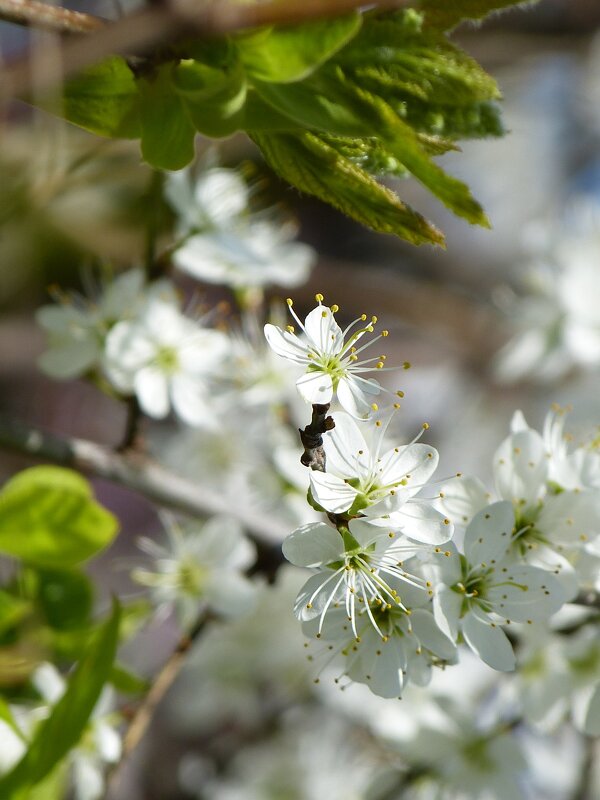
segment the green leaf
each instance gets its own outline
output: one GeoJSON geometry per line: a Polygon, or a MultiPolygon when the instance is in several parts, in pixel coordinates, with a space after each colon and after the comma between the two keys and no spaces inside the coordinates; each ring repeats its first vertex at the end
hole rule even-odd
{"type": "Polygon", "coordinates": [[[6,723],[21,740],[25,741],[25,738],[22,732],[16,723],[8,705],[4,698],[0,696],[0,720],[6,723]]]}
{"type": "Polygon", "coordinates": [[[134,76],[124,59],[115,56],[83,71],[65,84],[62,109],[53,109],[71,122],[98,135],[119,138],[135,138],[140,136],[139,115],[139,96],[134,76]]]}
{"type": "Polygon", "coordinates": [[[401,201],[391,190],[381,184],[336,149],[332,141],[327,141],[309,132],[296,134],[266,134],[252,133],[252,138],[260,148],[268,164],[282,177],[300,190],[327,202],[358,221],[380,232],[396,234],[415,244],[432,243],[443,245],[444,239],[440,231],[423,217],[401,201]]]}
{"type": "Polygon", "coordinates": [[[49,626],[58,630],[68,630],[77,629],[89,623],[93,601],[93,593],[91,583],[88,577],[78,570],[39,570],[37,575],[38,581],[37,598],[49,626]]]}
{"type": "Polygon", "coordinates": [[[183,101],[173,84],[173,68],[168,64],[151,77],[138,79],[138,84],[141,100],[140,118],[141,122],[141,149],[144,160],[157,169],[176,170],[181,169],[193,160],[195,152],[195,128],[183,101]]]}
{"type": "Polygon", "coordinates": [[[39,783],[48,775],[80,740],[104,686],[108,681],[115,656],[119,630],[120,610],[115,600],[111,616],[99,631],[95,640],[77,666],[62,697],[54,707],[50,716],[40,724],[36,731],[26,754],[10,773],[0,779],[0,797],[11,800],[20,792],[39,783]]]}
{"type": "Polygon", "coordinates": [[[449,2],[445,0],[419,0],[417,8],[425,13],[426,25],[443,30],[449,30],[455,27],[462,21],[467,19],[474,20],[479,20],[494,12],[503,10],[513,6],[529,6],[538,0],[453,0],[449,2]]]}
{"type": "Polygon", "coordinates": [[[362,116],[369,116],[387,150],[454,213],[465,218],[472,223],[489,227],[489,222],[480,205],[473,197],[464,183],[448,175],[433,162],[422,145],[416,132],[396,114],[386,101],[347,81],[339,71],[335,80],[330,83],[332,93],[340,94],[350,100],[363,105],[362,116]]]}
{"type": "Polygon", "coordinates": [[[95,501],[88,481],[73,471],[54,466],[38,466],[21,472],[7,483],[0,494],[0,550],[33,565],[48,567],[69,567],[86,560],[104,548],[113,540],[118,528],[118,523],[115,517],[95,501]]]}
{"type": "Polygon", "coordinates": [[[301,80],[310,74],[321,64],[327,60],[355,36],[361,26],[362,18],[358,12],[334,19],[319,20],[299,25],[279,28],[261,29],[248,35],[241,35],[234,40],[239,52],[240,58],[250,77],[269,82],[284,83],[301,80]]]}
{"type": "Polygon", "coordinates": [[[247,85],[244,70],[239,62],[223,67],[214,67],[190,59],[182,61],[173,71],[173,87],[180,97],[195,128],[205,135],[214,138],[220,138],[232,135],[240,126],[240,112],[246,100],[247,85]]]}
{"type": "Polygon", "coordinates": [[[20,622],[32,609],[32,605],[29,601],[18,598],[4,591],[0,590],[0,635],[2,635],[20,622]]]}

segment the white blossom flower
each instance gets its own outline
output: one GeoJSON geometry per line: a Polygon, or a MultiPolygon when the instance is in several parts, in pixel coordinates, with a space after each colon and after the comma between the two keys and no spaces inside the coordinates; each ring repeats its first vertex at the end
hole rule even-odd
{"type": "Polygon", "coordinates": [[[295,313],[291,299],[286,300],[291,313],[303,333],[303,337],[296,335],[293,325],[284,330],[272,324],[265,325],[265,335],[272,349],[280,356],[305,367],[305,373],[298,379],[296,386],[305,402],[313,404],[329,404],[335,392],[342,407],[355,418],[367,419],[377,407],[372,398],[380,393],[381,387],[377,381],[362,377],[363,373],[384,369],[385,355],[359,361],[359,354],[389,333],[385,330],[358,349],[355,345],[364,334],[373,332],[378,318],[374,317],[365,325],[368,317],[363,314],[342,331],[335,319],[335,313],[340,309],[335,305],[331,307],[322,305],[323,295],[316,294],[318,306],[310,312],[303,323],[295,313]],[[359,329],[353,330],[357,324],[364,324],[359,329]]]}
{"type": "Polygon", "coordinates": [[[498,354],[495,373],[503,380],[516,380],[532,376],[542,380],[555,380],[565,375],[575,366],[594,368],[600,364],[600,311],[595,299],[600,291],[600,274],[597,267],[597,256],[600,239],[600,228],[597,222],[586,230],[570,231],[559,230],[556,236],[549,225],[544,231],[542,248],[529,272],[531,295],[511,304],[517,333],[498,354]]]}
{"type": "Polygon", "coordinates": [[[27,749],[25,738],[15,723],[10,725],[5,719],[0,719],[0,777],[11,771],[16,764],[21,760],[27,749]]]}
{"type": "Polygon", "coordinates": [[[405,605],[377,604],[361,607],[353,627],[344,607],[334,608],[322,625],[320,619],[305,620],[302,626],[304,634],[314,640],[307,647],[307,658],[319,668],[317,683],[323,670],[335,664],[336,657],[342,656],[342,671],[336,670],[334,680],[339,685],[343,677],[352,682],[365,683],[375,695],[388,698],[400,697],[405,685],[410,682],[423,686],[430,681],[432,665],[442,665],[456,661],[456,646],[439,628],[431,611],[429,591],[413,586],[407,586],[393,577],[388,583],[402,594],[405,605]]]}
{"type": "Polygon", "coordinates": [[[416,495],[426,485],[437,467],[439,453],[432,447],[413,440],[410,444],[384,449],[385,425],[376,426],[370,447],[358,425],[347,415],[341,413],[336,416],[336,425],[324,438],[327,472],[312,471],[310,475],[312,498],[325,510],[334,514],[361,515],[373,524],[404,535],[416,541],[434,545],[442,544],[451,538],[453,530],[450,520],[432,506],[431,502],[416,495]]]}
{"type": "MultiPolygon", "coordinates": [[[[536,431],[528,427],[522,414],[518,411],[513,417],[511,433],[498,448],[493,461],[495,482],[498,496],[512,505],[513,513],[508,556],[557,573],[569,595],[573,597],[578,587],[578,577],[573,567],[582,552],[597,556],[600,545],[600,492],[596,489],[565,488],[557,481],[565,479],[578,483],[576,465],[581,464],[581,476],[594,473],[586,467],[589,462],[579,455],[571,461],[556,444],[558,429],[551,417],[547,419],[544,438],[536,431]]],[[[443,486],[439,506],[456,523],[467,525],[477,512],[489,504],[492,497],[477,478],[460,477],[443,486]]]]}
{"type": "Polygon", "coordinates": [[[154,571],[142,568],[133,569],[132,578],[139,583],[150,588],[152,598],[160,613],[165,613],[175,606],[181,626],[187,630],[196,623],[203,608],[207,607],[225,616],[237,616],[251,610],[255,596],[254,584],[242,574],[255,560],[255,548],[243,533],[238,523],[227,517],[214,517],[199,527],[191,526],[182,528],[171,515],[163,515],[168,538],[166,547],[143,536],[139,541],[140,548],[154,559],[154,571]]]}
{"type": "Polygon", "coordinates": [[[569,637],[557,635],[544,628],[532,640],[523,641],[523,651],[519,655],[519,667],[516,686],[523,715],[527,721],[546,732],[556,730],[568,715],[579,730],[591,736],[600,736],[600,642],[594,624],[589,624],[569,637]]]}
{"type": "Polygon", "coordinates": [[[440,581],[435,591],[433,603],[436,620],[442,631],[455,641],[460,629],[468,646],[486,663],[495,669],[507,672],[515,668],[515,658],[512,645],[500,625],[515,622],[530,622],[548,618],[562,606],[566,599],[566,593],[556,576],[546,570],[527,565],[516,564],[506,557],[511,538],[514,517],[511,503],[503,501],[488,506],[475,515],[466,530],[463,556],[452,545],[448,545],[452,556],[439,559],[436,568],[440,581]]]}
{"type": "Polygon", "coordinates": [[[57,304],[43,306],[36,313],[37,322],[47,333],[49,340],[49,348],[40,358],[38,363],[43,372],[54,378],[67,379],[81,375],[101,365],[105,338],[110,328],[120,320],[131,317],[135,310],[145,298],[144,275],[142,269],[133,269],[118,276],[104,287],[92,301],[76,295],[59,294],[57,304]]]}
{"type": "Polygon", "coordinates": [[[315,261],[315,251],[307,245],[292,241],[297,227],[289,221],[282,223],[267,216],[266,212],[253,213],[248,209],[249,195],[248,187],[237,171],[223,168],[214,168],[201,175],[194,185],[189,171],[185,170],[169,175],[165,189],[167,198],[180,217],[179,233],[185,237],[182,243],[175,251],[173,259],[177,266],[197,279],[211,283],[226,284],[236,289],[258,287],[273,284],[289,287],[300,285],[305,282],[315,261]]]}
{"type": "MultiPolygon", "coordinates": [[[[104,796],[105,790],[104,772],[107,766],[118,762],[121,757],[122,747],[121,738],[115,726],[120,720],[112,711],[115,701],[113,690],[109,687],[104,689],[93,711],[83,736],[76,747],[69,752],[68,758],[75,800],[99,800],[104,796]]],[[[59,701],[65,692],[66,684],[63,678],[52,664],[44,663],[35,670],[32,677],[32,683],[50,708],[59,701]]]]}
{"type": "Polygon", "coordinates": [[[227,338],[219,331],[204,329],[181,313],[175,304],[154,298],[136,319],[119,323],[112,328],[106,340],[105,369],[111,382],[123,393],[135,393],[142,410],[151,417],[158,419],[166,417],[172,407],[182,420],[191,426],[210,426],[212,413],[208,384],[209,378],[219,370],[228,351],[227,338]]]}

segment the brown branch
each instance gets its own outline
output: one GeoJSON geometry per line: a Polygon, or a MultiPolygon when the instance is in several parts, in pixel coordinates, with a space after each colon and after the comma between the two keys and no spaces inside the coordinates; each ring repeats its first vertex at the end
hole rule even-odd
{"type": "Polygon", "coordinates": [[[89,33],[104,27],[106,21],[98,17],[74,11],[35,0],[0,0],[0,20],[24,26],[34,27],[58,33],[89,33]]]}
{"type": "MultiPolygon", "coordinates": [[[[70,37],[61,44],[60,76],[64,79],[112,54],[132,55],[145,55],[154,48],[165,45],[182,38],[216,36],[265,25],[279,24],[284,25],[339,16],[367,5],[383,10],[405,7],[410,4],[409,0],[381,0],[372,4],[365,4],[364,0],[273,0],[267,3],[241,4],[232,0],[212,0],[200,4],[195,0],[172,0],[141,9],[115,22],[103,26],[91,35],[70,37]]],[[[4,67],[0,87],[7,96],[27,94],[32,89],[32,83],[29,56],[18,58],[4,67]]],[[[56,51],[52,48],[40,48],[36,55],[39,73],[35,84],[36,91],[51,89],[57,82],[56,51]],[[42,69],[45,62],[49,69],[42,69]]]]}
{"type": "Polygon", "coordinates": [[[173,474],[145,454],[131,451],[118,453],[106,447],[87,440],[58,437],[12,420],[0,417],[0,446],[93,475],[121,485],[145,497],[158,505],[170,508],[194,516],[209,516],[223,514],[236,518],[253,538],[263,545],[269,547],[273,541],[280,541],[289,531],[288,526],[267,515],[239,507],[214,491],[173,474]]]}
{"type": "Polygon", "coordinates": [[[317,471],[325,472],[326,459],[323,444],[322,434],[333,429],[335,425],[333,418],[326,415],[331,405],[329,404],[314,404],[312,407],[312,416],[311,423],[304,428],[299,430],[301,440],[304,450],[300,460],[303,465],[317,471]]]}

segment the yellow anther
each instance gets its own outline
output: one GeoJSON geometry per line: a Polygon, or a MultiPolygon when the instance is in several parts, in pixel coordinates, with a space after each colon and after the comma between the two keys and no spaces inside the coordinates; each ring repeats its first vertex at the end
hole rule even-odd
{"type": "Polygon", "coordinates": [[[336,313],[339,311],[339,307],[337,304],[333,304],[331,307],[331,309],[332,313],[336,313]]]}
{"type": "Polygon", "coordinates": [[[372,325],[368,325],[365,330],[368,332],[373,332],[374,330],[373,326],[372,325]]]}
{"type": "Polygon", "coordinates": [[[373,315],[371,318],[371,320],[372,324],[376,324],[378,320],[377,316],[373,315]]]}
{"type": "Polygon", "coordinates": [[[286,328],[287,331],[292,334],[295,332],[295,329],[293,325],[287,325],[286,328]]]}
{"type": "Polygon", "coordinates": [[[376,427],[381,427],[381,423],[382,424],[380,420],[377,420],[375,423],[376,427]]]}
{"type": "Polygon", "coordinates": [[[411,368],[411,366],[410,362],[406,361],[403,364],[403,369],[405,369],[406,370],[411,368]]]}
{"type": "Polygon", "coordinates": [[[384,362],[381,361],[377,363],[376,366],[377,369],[382,369],[384,366],[384,362]]]}
{"type": "Polygon", "coordinates": [[[451,551],[445,551],[444,554],[446,557],[450,557],[451,555],[451,551]]]}
{"type": "Polygon", "coordinates": [[[402,399],[403,397],[404,399],[405,394],[403,391],[399,390],[396,393],[397,396],[402,399]]]}
{"type": "Polygon", "coordinates": [[[323,311],[321,314],[322,318],[326,318],[328,316],[327,311],[323,311]]]}
{"type": "Polygon", "coordinates": [[[393,406],[396,410],[400,409],[401,406],[400,403],[394,403],[393,406]]]}
{"type": "Polygon", "coordinates": [[[315,296],[315,300],[319,303],[320,303],[324,300],[324,296],[320,293],[317,293],[315,296]]]}
{"type": "Polygon", "coordinates": [[[313,603],[308,603],[306,606],[307,609],[311,609],[313,607],[312,604],[313,603]]]}
{"type": "Polygon", "coordinates": [[[374,411],[378,411],[378,405],[376,403],[372,403],[371,406],[372,410],[374,411]]]}
{"type": "Polygon", "coordinates": [[[291,298],[287,298],[286,301],[286,302],[289,307],[293,306],[293,300],[291,298]]]}
{"type": "Polygon", "coordinates": [[[381,336],[384,337],[390,336],[389,335],[389,331],[387,330],[382,330],[381,332],[381,336]]]}
{"type": "Polygon", "coordinates": [[[425,430],[428,430],[430,426],[428,426],[430,425],[426,422],[422,424],[422,428],[425,430]]]}
{"type": "Polygon", "coordinates": [[[363,321],[366,321],[367,317],[366,314],[361,314],[360,318],[362,322],[363,321]]]}
{"type": "Polygon", "coordinates": [[[444,520],[444,524],[447,525],[451,524],[450,523],[450,519],[446,518],[444,520]]]}

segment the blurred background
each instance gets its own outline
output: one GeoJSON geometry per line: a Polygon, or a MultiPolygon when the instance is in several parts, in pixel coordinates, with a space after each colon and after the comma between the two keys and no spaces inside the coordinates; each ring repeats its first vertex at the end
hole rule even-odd
{"type": "MultiPolygon", "coordinates": [[[[476,30],[463,26],[453,37],[497,79],[504,94],[505,139],[464,143],[463,152],[443,157],[446,170],[467,182],[488,213],[493,230],[477,229],[453,217],[413,181],[398,187],[401,196],[447,232],[447,250],[416,249],[390,236],[372,234],[323,204],[297,194],[268,173],[246,138],[234,138],[219,145],[218,160],[229,167],[245,162],[270,204],[287,208],[300,221],[299,239],[315,247],[319,260],[308,283],[293,292],[299,313],[311,309],[315,292],[338,304],[350,320],[363,311],[376,314],[390,333],[389,364],[409,361],[413,368],[400,374],[404,399],[400,425],[409,438],[423,421],[430,423],[429,439],[441,453],[440,474],[475,473],[490,485],[492,454],[506,434],[513,411],[522,408],[531,426],[539,429],[552,402],[573,407],[567,424],[576,442],[595,438],[599,425],[600,358],[582,363],[551,341],[549,329],[564,312],[553,308],[553,280],[569,268],[570,240],[585,240],[587,263],[600,274],[600,4],[594,0],[543,0],[533,7],[501,15],[476,30]],[[544,343],[525,347],[519,337],[534,329],[544,343]]],[[[189,664],[159,709],[156,721],[113,789],[115,799],[142,800],[205,798],[275,800],[413,796],[388,779],[399,743],[412,723],[404,713],[354,686],[343,700],[326,689],[315,689],[289,609],[303,577],[289,568],[279,574],[274,596],[267,591],[252,620],[212,629],[192,654],[189,664]],[[380,782],[372,793],[374,764],[380,782]]],[[[35,367],[46,344],[33,313],[49,300],[49,287],[86,292],[91,276],[109,265],[117,271],[144,264],[149,247],[168,241],[174,216],[162,196],[161,179],[140,162],[137,144],[99,139],[17,101],[4,108],[0,136],[0,413],[63,435],[79,436],[112,446],[122,439],[127,409],[83,381],[55,382],[35,367]]],[[[123,531],[112,549],[92,565],[107,598],[111,591],[136,594],[123,565],[136,558],[135,536],[159,534],[161,527],[151,504],[126,490],[96,480],[99,498],[119,516],[123,531]]],[[[524,790],[529,798],[565,800],[600,797],[600,779],[593,795],[575,794],[584,756],[563,732],[542,753],[524,736],[521,744],[534,765],[524,790]],[[548,753],[560,752],[561,769],[548,753]]],[[[143,630],[126,656],[142,674],[149,675],[167,658],[179,635],[170,620],[143,630]]],[[[441,675],[434,692],[461,707],[461,692],[482,693],[491,680],[487,668],[471,679],[468,661],[460,676],[441,675]]],[[[0,57],[7,63],[25,53],[40,35],[0,22],[0,57]]],[[[0,477],[2,481],[32,460],[0,451],[0,477]]],[[[113,18],[117,4],[80,2],[71,7],[113,18]]],[[[203,302],[208,306],[227,298],[227,292],[207,287],[203,302]]],[[[198,140],[199,158],[215,146],[198,140]]],[[[269,296],[286,296],[275,287],[269,296]]]]}

